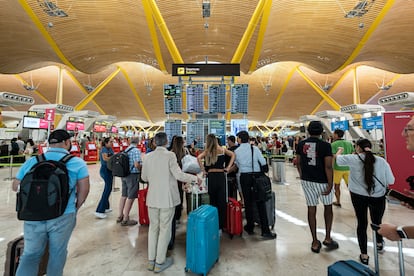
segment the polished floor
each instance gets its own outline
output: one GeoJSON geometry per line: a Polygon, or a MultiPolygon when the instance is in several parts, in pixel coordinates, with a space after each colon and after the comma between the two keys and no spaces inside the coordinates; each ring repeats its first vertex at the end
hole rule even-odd
{"type": "MultiPolygon", "coordinates": [[[[296,170],[290,163],[286,163],[286,185],[273,184],[273,189],[276,193],[276,210],[277,220],[275,230],[278,235],[276,240],[262,241],[259,235],[229,238],[225,233],[221,238],[220,258],[208,275],[326,275],[328,266],[338,260],[345,259],[358,259],[359,253],[355,231],[356,221],[346,188],[342,185],[342,208],[334,207],[333,237],[339,242],[339,249],[329,252],[322,249],[319,255],[310,251],[311,237],[307,224],[307,214],[305,201],[296,170]]],[[[114,211],[105,219],[97,219],[93,214],[103,188],[103,182],[99,175],[99,165],[89,165],[91,180],[91,192],[85,204],[79,212],[77,226],[70,241],[64,275],[70,276],[81,275],[115,275],[119,276],[154,275],[146,270],[147,252],[147,226],[121,226],[115,222],[117,215],[117,208],[120,192],[113,192],[110,200],[114,211]]],[[[15,193],[11,191],[11,176],[15,175],[17,169],[0,168],[0,219],[0,263],[4,263],[7,243],[22,233],[22,222],[16,219],[15,209],[15,193]]],[[[161,274],[165,275],[192,275],[184,272],[185,262],[185,238],[186,216],[183,216],[182,221],[177,230],[176,247],[170,253],[174,259],[174,265],[161,274]]],[[[380,255],[381,275],[398,275],[398,259],[396,243],[387,241],[384,253],[380,255]]],[[[383,220],[402,225],[414,224],[414,211],[389,203],[383,220]]],[[[406,275],[414,275],[414,240],[404,242],[406,275]]],[[[318,208],[318,236],[321,241],[324,237],[323,209],[321,204],[318,208]]],[[[131,214],[131,218],[137,218],[137,204],[135,203],[131,214]]],[[[374,267],[372,247],[370,243],[369,250],[371,257],[369,266],[374,267]]],[[[115,186],[120,188],[120,180],[116,179],[115,186]]]]}

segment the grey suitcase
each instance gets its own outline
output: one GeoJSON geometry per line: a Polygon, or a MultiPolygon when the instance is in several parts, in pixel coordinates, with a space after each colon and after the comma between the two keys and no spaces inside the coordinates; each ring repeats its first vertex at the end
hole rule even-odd
{"type": "MultiPolygon", "coordinates": [[[[271,196],[272,197],[265,202],[266,207],[266,211],[268,220],[268,224],[271,228],[273,231],[275,224],[276,220],[275,209],[275,193],[276,192],[272,191],[271,196]]],[[[260,220],[258,210],[256,205],[254,202],[253,207],[253,212],[254,222],[260,225],[260,220]]]]}

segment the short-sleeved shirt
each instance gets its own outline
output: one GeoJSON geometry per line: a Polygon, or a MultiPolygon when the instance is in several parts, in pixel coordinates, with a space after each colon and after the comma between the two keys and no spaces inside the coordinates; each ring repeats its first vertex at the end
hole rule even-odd
{"type": "MultiPolygon", "coordinates": [[[[331,144],[332,149],[332,153],[335,154],[338,150],[339,146],[343,148],[343,152],[342,153],[343,155],[350,154],[354,152],[354,148],[351,142],[348,141],[343,139],[338,139],[331,144]]],[[[346,166],[339,166],[335,160],[334,166],[334,170],[343,171],[348,171],[350,167],[346,166]]]]}
{"type": "Polygon", "coordinates": [[[130,170],[131,173],[140,173],[140,171],[134,166],[134,162],[142,163],[141,155],[141,151],[133,144],[132,144],[124,151],[128,151],[127,153],[129,158],[129,162],[130,170]]]}
{"type": "Polygon", "coordinates": [[[301,179],[314,182],[321,183],[329,183],[325,171],[325,157],[332,156],[332,152],[330,144],[319,139],[315,137],[310,137],[306,139],[299,142],[297,149],[297,154],[300,155],[300,164],[298,164],[301,168],[301,179]]]}
{"type": "Polygon", "coordinates": [[[367,190],[367,186],[364,179],[364,166],[365,154],[351,154],[347,155],[340,155],[336,157],[338,164],[343,165],[348,165],[350,168],[350,173],[348,189],[353,193],[365,196],[379,197],[383,196],[386,192],[386,186],[394,184],[395,178],[392,171],[390,166],[385,159],[381,157],[375,156],[374,171],[374,186],[373,190],[370,195],[367,190]]]}
{"type": "MultiPolygon", "coordinates": [[[[76,211],[76,183],[81,179],[88,177],[89,173],[85,161],[78,157],[73,157],[66,163],[69,176],[69,184],[71,193],[67,207],[64,214],[75,213],[76,211]]],[[[70,152],[62,148],[50,148],[45,154],[46,160],[59,160],[70,152]]],[[[38,162],[35,156],[24,163],[20,168],[16,175],[16,179],[21,181],[26,173],[38,162]]]]}
{"type": "Polygon", "coordinates": [[[104,152],[105,153],[106,153],[108,157],[112,157],[110,156],[114,155],[114,152],[112,148],[104,147],[101,148],[100,157],[101,167],[107,168],[107,161],[104,160],[102,156],[104,152]]]}

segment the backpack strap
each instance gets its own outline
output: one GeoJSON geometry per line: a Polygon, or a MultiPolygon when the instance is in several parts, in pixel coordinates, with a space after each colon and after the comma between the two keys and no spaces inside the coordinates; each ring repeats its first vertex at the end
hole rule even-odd
{"type": "Polygon", "coordinates": [[[43,152],[41,155],[38,155],[37,154],[36,159],[38,163],[46,160],[46,158],[43,152]]]}
{"type": "Polygon", "coordinates": [[[65,164],[72,158],[75,157],[69,153],[70,154],[67,154],[60,159],[59,162],[61,162],[65,164]]]}

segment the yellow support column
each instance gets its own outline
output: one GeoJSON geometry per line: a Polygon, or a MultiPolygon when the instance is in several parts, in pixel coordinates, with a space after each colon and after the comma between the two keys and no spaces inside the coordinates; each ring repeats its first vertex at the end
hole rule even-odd
{"type": "Polygon", "coordinates": [[[360,104],[360,96],[358,83],[357,68],[357,67],[353,69],[354,76],[353,77],[353,103],[356,104],[360,104]]]}
{"type": "Polygon", "coordinates": [[[89,94],[80,102],[75,106],[74,110],[81,110],[97,95],[98,95],[107,84],[122,70],[118,67],[117,70],[116,70],[101,83],[96,87],[94,91],[89,94]]]}
{"type": "Polygon", "coordinates": [[[231,63],[240,63],[244,55],[251,38],[258,23],[261,15],[263,13],[263,9],[265,2],[265,0],[260,0],[255,10],[251,19],[248,24],[248,26],[237,48],[231,61],[231,63]]]}
{"type": "Polygon", "coordinates": [[[341,106],[333,99],[324,91],[317,85],[297,67],[296,70],[313,89],[326,101],[327,101],[328,104],[332,106],[334,110],[339,111],[341,106]]]}
{"type": "MultiPolygon", "coordinates": [[[[56,104],[62,104],[63,102],[63,69],[60,67],[58,67],[58,78],[57,85],[56,100],[56,104]]],[[[62,116],[60,114],[56,114],[55,112],[54,126],[57,126],[60,121],[62,116]]]]}

